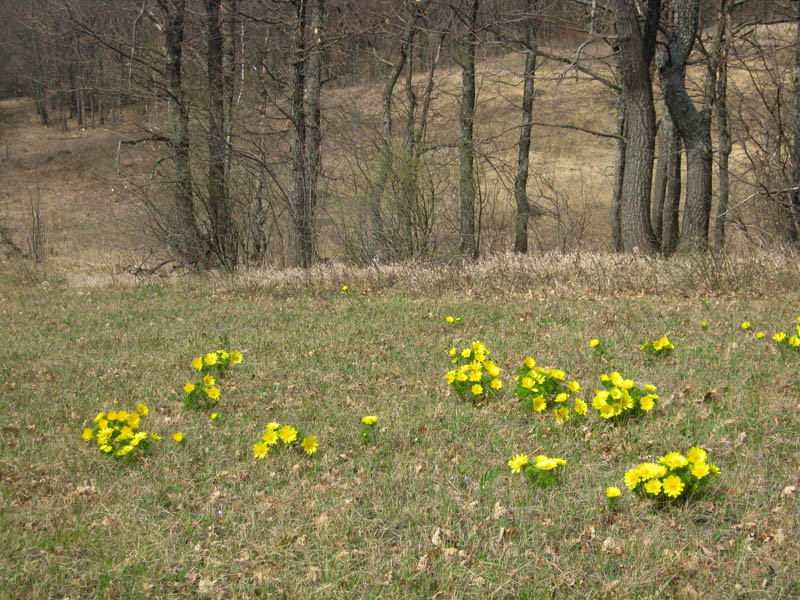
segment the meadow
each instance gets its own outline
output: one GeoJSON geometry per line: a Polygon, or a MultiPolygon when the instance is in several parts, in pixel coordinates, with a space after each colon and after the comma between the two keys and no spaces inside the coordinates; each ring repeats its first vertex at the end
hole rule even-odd
{"type": "Polygon", "coordinates": [[[79,286],[31,279],[9,261],[1,268],[0,321],[6,345],[1,371],[3,425],[0,429],[0,596],[7,598],[616,598],[789,598],[800,594],[798,523],[799,353],[771,339],[776,331],[794,332],[800,312],[797,259],[760,255],[746,259],[675,258],[670,261],[593,255],[497,257],[468,267],[357,269],[333,266],[310,271],[188,278],[131,285],[79,286]],[[514,372],[528,355],[580,383],[582,397],[590,404],[603,373],[615,372],[658,387],[656,408],[639,417],[611,423],[592,409],[559,425],[551,413],[527,410],[512,392],[514,372]],[[622,478],[636,464],[697,446],[721,470],[701,496],[658,503],[630,492],[622,478]],[[452,347],[463,348],[477,339],[486,344],[505,384],[490,401],[473,404],[454,395],[446,380],[452,347]],[[135,410],[140,402],[148,407],[141,428],[162,437],[146,450],[117,459],[80,435],[100,411],[135,410]],[[197,377],[191,361],[217,349],[241,350],[243,360],[217,381],[221,397],[208,408],[186,409],[184,385],[197,377]],[[293,425],[320,444],[314,454],[275,446],[263,460],[252,451],[270,422],[293,425]],[[566,462],[554,485],[534,486],[507,464],[518,453],[564,458],[566,462]],[[649,356],[640,346],[667,334],[676,349],[668,356],[649,356]],[[605,494],[608,485],[623,490],[613,511],[605,494]],[[363,416],[378,416],[364,444],[363,416]],[[603,353],[588,346],[591,339],[601,340],[603,353]]]}

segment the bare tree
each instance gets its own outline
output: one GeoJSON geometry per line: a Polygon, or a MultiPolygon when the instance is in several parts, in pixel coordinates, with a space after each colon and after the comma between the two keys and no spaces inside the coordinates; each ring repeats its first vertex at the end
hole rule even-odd
{"type": "Polygon", "coordinates": [[[477,42],[477,21],[479,0],[464,0],[461,66],[462,72],[462,85],[459,124],[459,153],[460,159],[459,170],[460,234],[459,250],[462,255],[473,259],[478,257],[479,250],[476,237],[475,210],[476,186],[474,168],[474,154],[473,125],[476,99],[475,78],[475,57],[477,42]]]}

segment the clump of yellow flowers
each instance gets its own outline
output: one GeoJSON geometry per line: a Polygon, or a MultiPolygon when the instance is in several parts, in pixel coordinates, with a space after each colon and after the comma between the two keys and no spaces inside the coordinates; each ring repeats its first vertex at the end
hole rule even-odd
{"type": "Polygon", "coordinates": [[[504,385],[500,375],[500,369],[489,357],[489,351],[481,341],[474,341],[471,345],[459,351],[455,346],[449,350],[450,362],[457,367],[449,371],[445,375],[447,382],[459,397],[465,400],[470,400],[474,404],[491,399],[504,385]]]}
{"type": "Polygon", "coordinates": [[[316,436],[303,436],[299,430],[289,425],[282,425],[276,422],[271,422],[266,425],[265,430],[261,437],[260,441],[255,444],[252,449],[255,458],[262,460],[267,458],[271,450],[280,447],[298,447],[308,455],[313,455],[318,449],[319,445],[316,436]]]}
{"type": "Polygon", "coordinates": [[[642,389],[635,385],[634,380],[624,378],[620,373],[615,371],[609,375],[605,373],[601,375],[601,381],[605,389],[597,390],[592,403],[593,408],[598,411],[601,417],[605,419],[616,419],[634,414],[646,413],[652,410],[655,406],[658,397],[654,392],[658,390],[655,385],[645,384],[642,389]]]}
{"type": "Polygon", "coordinates": [[[210,352],[196,358],[192,362],[192,368],[198,378],[194,382],[188,381],[183,387],[185,393],[184,400],[185,407],[190,409],[199,408],[209,408],[216,405],[220,397],[220,390],[217,384],[217,378],[223,378],[231,366],[242,362],[243,358],[241,352],[235,350],[229,353],[221,349],[214,352],[210,352]]]}
{"type": "Polygon", "coordinates": [[[160,436],[140,430],[141,418],[149,414],[149,408],[144,403],[139,403],[135,411],[129,412],[125,410],[101,412],[94,418],[95,426],[83,429],[82,438],[88,443],[94,440],[100,452],[121,460],[128,462],[147,450],[151,441],[161,441],[160,436]]]}
{"type": "Polygon", "coordinates": [[[588,407],[585,401],[577,396],[581,389],[580,384],[576,381],[566,381],[566,375],[563,370],[552,368],[544,368],[536,365],[536,361],[530,355],[524,359],[522,366],[517,369],[513,392],[528,409],[541,413],[548,408],[548,403],[552,404],[554,416],[559,425],[569,420],[573,411],[576,415],[583,416],[587,414],[588,407]]]}
{"type": "Polygon", "coordinates": [[[627,471],[624,476],[624,483],[633,492],[645,497],[665,502],[679,499],[683,500],[699,496],[705,489],[712,476],[720,476],[720,469],[715,465],[707,461],[707,451],[698,447],[692,447],[686,455],[673,451],[659,458],[654,462],[644,462],[627,471]]]}
{"type": "MultiPolygon", "coordinates": [[[[795,351],[800,352],[800,324],[796,326],[796,334],[789,335],[784,331],[777,332],[771,338],[777,343],[779,348],[782,353],[785,351],[795,351]]],[[[799,323],[800,323],[800,315],[797,319],[799,323]]]]}
{"type": "Polygon", "coordinates": [[[517,473],[522,472],[529,481],[534,484],[544,486],[551,485],[557,482],[559,476],[561,471],[560,467],[565,466],[568,462],[562,458],[549,457],[545,455],[537,455],[532,464],[526,454],[516,454],[507,462],[510,468],[512,473],[517,473]]]}
{"type": "Polygon", "coordinates": [[[670,355],[675,348],[672,342],[668,338],[667,336],[663,336],[655,340],[646,343],[641,346],[640,349],[648,353],[649,355],[662,357],[670,355]]]}

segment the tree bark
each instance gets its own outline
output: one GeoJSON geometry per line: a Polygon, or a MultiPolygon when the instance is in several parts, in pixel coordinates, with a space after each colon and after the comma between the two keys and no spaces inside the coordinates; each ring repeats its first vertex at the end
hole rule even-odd
{"type": "Polygon", "coordinates": [[[460,157],[459,174],[460,224],[460,239],[459,250],[461,254],[474,260],[478,257],[479,247],[476,237],[475,210],[476,187],[474,173],[474,153],[473,126],[476,94],[475,87],[475,57],[477,42],[476,26],[479,0],[465,0],[466,9],[465,16],[465,30],[462,42],[462,87],[460,113],[459,151],[460,157]]]}
{"type": "Polygon", "coordinates": [[[522,121],[518,146],[518,158],[514,189],[516,205],[514,251],[523,254],[528,252],[528,225],[531,212],[531,208],[527,193],[527,184],[529,172],[530,150],[531,139],[537,45],[537,22],[533,15],[539,8],[537,0],[527,0],[525,28],[525,64],[523,80],[522,121]]]}
{"type": "Polygon", "coordinates": [[[172,125],[172,136],[171,143],[174,165],[174,193],[176,228],[173,248],[180,258],[190,264],[198,265],[202,262],[205,251],[201,243],[202,239],[194,216],[193,199],[193,185],[190,160],[189,113],[182,84],[182,56],[185,10],[185,0],[158,0],[165,22],[165,72],[168,101],[168,111],[172,125]]]}
{"type": "Polygon", "coordinates": [[[667,140],[665,149],[666,155],[666,177],[664,195],[664,201],[660,225],[661,252],[667,256],[675,252],[679,237],[679,213],[682,183],[681,165],[682,161],[682,145],[680,135],[674,125],[667,109],[662,117],[668,129],[665,133],[667,140]]]}
{"type": "MultiPolygon", "coordinates": [[[[718,147],[718,202],[717,211],[714,227],[714,244],[716,249],[720,250],[724,248],[725,242],[725,233],[729,195],[729,158],[732,151],[732,141],[729,123],[727,105],[727,73],[731,26],[731,7],[727,0],[719,0],[717,15],[717,27],[722,29],[718,32],[719,40],[719,45],[716,51],[717,57],[716,100],[715,104],[717,119],[718,147]]],[[[795,87],[795,103],[796,111],[800,106],[800,87],[795,87]]],[[[796,71],[795,76],[797,79],[800,62],[796,62],[796,71]]],[[[800,42],[796,51],[800,53],[800,42]]],[[[796,78],[795,86],[799,85],[796,78]]]]}
{"type": "MultiPolygon", "coordinates": [[[[626,137],[626,125],[624,97],[620,88],[617,93],[616,137],[614,145],[614,170],[610,217],[611,235],[611,243],[614,250],[621,253],[624,249],[624,245],[622,237],[621,218],[622,194],[624,178],[626,147],[625,141],[626,137]]],[[[621,80],[620,68],[618,63],[617,70],[617,78],[621,80]]],[[[615,53],[619,52],[619,47],[614,47],[615,53]]]]}
{"type": "Polygon", "coordinates": [[[319,196],[318,182],[321,166],[321,144],[322,140],[321,117],[322,55],[324,8],[324,0],[310,0],[310,28],[312,39],[308,54],[308,60],[306,74],[306,156],[305,160],[306,180],[306,198],[303,219],[309,241],[306,252],[310,254],[307,258],[308,266],[313,262],[315,246],[315,232],[316,212],[319,196]]]}
{"type": "Polygon", "coordinates": [[[226,150],[226,121],[223,66],[223,38],[220,23],[220,14],[221,0],[206,0],[207,29],[208,131],[208,205],[211,227],[211,244],[221,263],[231,268],[236,266],[236,244],[228,194],[226,150]]]}
{"type": "Polygon", "coordinates": [[[307,213],[305,206],[307,197],[305,161],[306,151],[306,130],[304,102],[305,58],[306,0],[292,0],[293,15],[291,25],[291,50],[292,54],[289,67],[289,115],[291,123],[290,142],[290,181],[288,203],[289,214],[288,233],[288,263],[292,266],[306,268],[311,267],[311,238],[308,234],[305,219],[307,213]]]}
{"type": "Polygon", "coordinates": [[[685,75],[686,65],[697,34],[700,0],[675,0],[676,21],[675,26],[669,37],[666,51],[660,54],[659,77],[665,101],[673,121],[682,138],[685,147],[687,160],[687,177],[683,221],[678,245],[680,249],[693,250],[707,250],[712,194],[712,152],[710,126],[710,111],[707,101],[701,112],[696,109],[688,95],[685,85],[685,75]]]}
{"type": "Polygon", "coordinates": [[[657,252],[657,246],[650,222],[650,205],[655,139],[655,116],[650,69],[660,17],[661,0],[648,0],[647,15],[643,30],[639,27],[636,7],[633,0],[614,0],[619,51],[617,60],[621,78],[621,92],[625,108],[626,136],[625,164],[620,207],[621,237],[625,251],[637,250],[650,254],[657,252]]]}
{"type": "MultiPolygon", "coordinates": [[[[792,186],[796,188],[800,185],[800,4],[799,2],[796,15],[795,65],[795,69],[793,81],[794,103],[794,128],[791,154],[792,186]]],[[[786,239],[791,242],[796,243],[800,237],[800,190],[795,189],[790,193],[789,202],[789,217],[785,226],[786,239]]]]}

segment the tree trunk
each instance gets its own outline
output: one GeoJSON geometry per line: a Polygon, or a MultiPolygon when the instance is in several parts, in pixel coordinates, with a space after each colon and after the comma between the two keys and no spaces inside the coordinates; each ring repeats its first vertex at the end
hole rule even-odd
{"type": "Polygon", "coordinates": [[[531,208],[527,193],[527,184],[529,172],[529,162],[532,127],[532,110],[533,106],[537,45],[537,23],[533,15],[539,8],[537,0],[527,0],[525,28],[525,66],[523,82],[522,117],[518,147],[518,159],[514,190],[516,205],[514,252],[524,254],[528,252],[528,225],[531,212],[531,208]]]}
{"type": "Polygon", "coordinates": [[[306,250],[309,254],[306,258],[309,267],[314,260],[315,236],[315,218],[319,195],[318,182],[321,166],[321,143],[322,139],[321,118],[322,54],[324,9],[324,0],[310,0],[310,28],[312,36],[312,44],[309,50],[306,77],[306,157],[305,161],[306,177],[306,201],[304,205],[303,220],[309,240],[306,250]]]}
{"type": "Polygon", "coordinates": [[[459,151],[460,155],[459,175],[460,221],[460,240],[459,251],[464,256],[476,260],[479,250],[476,236],[475,217],[475,207],[476,187],[474,173],[474,154],[473,125],[476,95],[475,86],[475,55],[477,43],[476,26],[479,0],[466,0],[465,29],[462,45],[462,89],[460,111],[459,151]]]}
{"type": "Polygon", "coordinates": [[[220,12],[221,0],[206,0],[207,31],[208,129],[208,206],[211,225],[211,246],[222,264],[232,268],[236,266],[236,242],[233,229],[228,191],[226,153],[226,131],[224,97],[223,64],[223,38],[220,23],[220,12]]]}
{"type": "Polygon", "coordinates": [[[673,121],[682,138],[686,150],[687,164],[687,175],[685,201],[679,248],[689,250],[707,250],[712,193],[712,152],[710,126],[710,111],[707,102],[701,112],[696,109],[688,95],[685,85],[685,74],[686,66],[697,32],[700,0],[676,0],[675,9],[676,13],[675,26],[669,37],[667,50],[660,55],[659,77],[665,101],[673,121]]]}
{"type": "Polygon", "coordinates": [[[193,205],[193,186],[190,160],[189,115],[182,85],[182,51],[184,31],[185,0],[161,0],[160,4],[165,22],[165,72],[168,101],[168,111],[172,125],[172,137],[171,144],[173,152],[175,184],[174,195],[176,223],[175,239],[172,247],[180,258],[190,264],[198,265],[202,262],[204,253],[201,243],[201,236],[195,220],[193,205]]]}
{"type": "MultiPolygon", "coordinates": [[[[727,69],[730,44],[731,22],[730,5],[727,0],[719,0],[717,20],[717,27],[722,28],[718,52],[716,90],[716,108],[718,135],[718,201],[717,212],[714,227],[714,238],[715,248],[719,250],[723,249],[725,244],[725,231],[730,188],[729,183],[729,158],[732,151],[732,141],[729,124],[727,104],[727,69]]],[[[800,106],[800,90],[797,79],[800,62],[796,62],[795,101],[796,111],[800,106]]],[[[800,38],[799,38],[796,52],[800,52],[800,38]]]]}
{"type": "MultiPolygon", "coordinates": [[[[794,128],[791,154],[792,186],[796,188],[800,185],[800,4],[799,2],[796,17],[795,66],[793,82],[794,100],[794,128]]],[[[785,227],[787,240],[796,243],[800,237],[800,190],[795,189],[790,193],[789,202],[789,216],[785,227]]]]}
{"type": "MultiPolygon", "coordinates": [[[[610,218],[612,246],[615,251],[621,252],[625,249],[622,238],[621,219],[622,193],[624,179],[626,146],[625,142],[626,136],[626,125],[624,97],[620,88],[617,97],[616,136],[614,147],[614,171],[610,218]]],[[[618,79],[622,79],[618,65],[618,79]]],[[[615,52],[619,51],[617,46],[615,52]]]]}
{"type": "Polygon", "coordinates": [[[667,110],[664,115],[669,128],[666,147],[667,161],[666,185],[664,195],[664,202],[660,226],[661,248],[662,254],[667,256],[675,252],[679,237],[679,216],[682,182],[681,164],[682,160],[682,145],[680,136],[667,110]]]}
{"type": "Polygon", "coordinates": [[[307,232],[306,215],[306,202],[307,196],[305,172],[306,140],[306,130],[304,102],[306,10],[306,0],[292,0],[293,11],[291,48],[292,52],[289,68],[289,115],[291,123],[290,144],[290,180],[288,204],[289,212],[288,232],[289,236],[288,261],[291,266],[306,268],[311,267],[311,239],[307,232]]]}
{"type": "Polygon", "coordinates": [[[621,236],[625,251],[637,250],[650,254],[657,252],[657,246],[650,222],[650,206],[655,140],[655,116],[650,69],[659,21],[661,0],[649,0],[647,7],[647,17],[643,31],[639,27],[636,7],[633,0],[614,0],[613,5],[616,9],[616,24],[619,47],[618,64],[621,76],[621,92],[625,107],[626,133],[625,165],[620,206],[621,236]]]}

